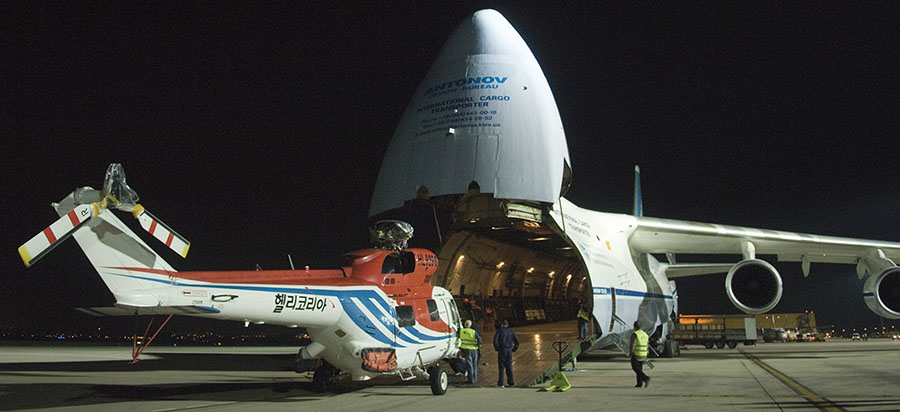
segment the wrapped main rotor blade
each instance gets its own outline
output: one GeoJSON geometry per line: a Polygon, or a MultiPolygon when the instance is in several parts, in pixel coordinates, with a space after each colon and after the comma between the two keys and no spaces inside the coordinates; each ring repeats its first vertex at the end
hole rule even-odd
{"type": "Polygon", "coordinates": [[[96,204],[84,204],[76,206],[73,210],[62,216],[56,221],[25,243],[19,247],[19,254],[26,266],[30,266],[42,257],[60,243],[66,239],[78,228],[92,217],[97,215],[100,211],[96,204]]]}
{"type": "Polygon", "coordinates": [[[136,204],[133,209],[132,213],[138,220],[142,228],[152,235],[158,240],[183,257],[186,257],[191,243],[185,238],[175,232],[157,218],[147,211],[140,204],[136,204]]]}
{"type": "Polygon", "coordinates": [[[123,166],[118,163],[112,163],[108,168],[105,177],[103,187],[103,192],[106,198],[112,201],[113,204],[108,207],[128,212],[132,212],[139,201],[139,197],[135,191],[126,183],[126,178],[123,166]]]}
{"type": "Polygon", "coordinates": [[[103,188],[103,194],[106,201],[104,205],[110,208],[130,212],[137,218],[142,228],[168,247],[183,257],[186,257],[190,244],[188,240],[178,234],[173,230],[147,211],[138,203],[139,197],[135,191],[127,184],[124,169],[121,164],[113,163],[108,167],[105,177],[103,188]]]}

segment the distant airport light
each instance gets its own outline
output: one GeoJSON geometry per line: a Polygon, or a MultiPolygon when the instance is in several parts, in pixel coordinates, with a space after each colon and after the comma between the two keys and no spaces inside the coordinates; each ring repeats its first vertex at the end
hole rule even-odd
{"type": "Polygon", "coordinates": [[[504,266],[505,262],[502,262],[502,261],[498,263],[496,267],[498,269],[502,268],[504,266]]]}
{"type": "Polygon", "coordinates": [[[530,273],[534,272],[535,268],[533,267],[532,267],[528,269],[527,272],[527,273],[531,274],[530,273]]]}
{"type": "Polygon", "coordinates": [[[555,273],[555,271],[551,271],[548,275],[548,277],[552,279],[554,277],[555,273]]]}

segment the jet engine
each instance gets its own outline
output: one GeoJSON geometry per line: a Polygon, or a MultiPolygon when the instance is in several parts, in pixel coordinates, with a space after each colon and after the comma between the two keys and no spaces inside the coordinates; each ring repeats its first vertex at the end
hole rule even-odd
{"type": "Polygon", "coordinates": [[[768,262],[758,259],[748,259],[739,262],[733,266],[727,275],[725,283],[726,291],[729,298],[734,305],[745,313],[752,314],[764,313],[774,308],[778,303],[782,295],[782,280],[776,269],[768,262]]]}
{"type": "Polygon", "coordinates": [[[870,275],[865,281],[863,289],[864,300],[869,309],[880,316],[891,319],[900,319],[900,267],[894,266],[886,269],[879,274],[874,276],[870,275]]]}

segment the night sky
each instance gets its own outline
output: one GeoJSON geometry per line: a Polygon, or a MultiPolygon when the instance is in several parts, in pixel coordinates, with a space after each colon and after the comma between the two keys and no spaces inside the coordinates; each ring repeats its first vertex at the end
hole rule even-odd
{"type": "MultiPolygon", "coordinates": [[[[91,325],[96,319],[73,311],[73,307],[110,305],[113,299],[72,239],[26,270],[15,250],[56,219],[50,204],[82,185],[100,186],[108,163],[119,161],[146,208],[193,242],[186,261],[160,246],[157,251],[178,270],[288,268],[288,253],[298,266],[333,267],[343,252],[367,246],[367,212],[382,156],[409,100],[453,29],[479,8],[496,8],[518,29],[543,68],[557,102],[569,144],[575,182],[566,196],[582,208],[630,214],[634,164],[642,167],[645,214],[649,216],[900,242],[900,169],[897,164],[900,100],[900,49],[895,36],[900,6],[888,2],[834,9],[779,3],[718,2],[656,5],[633,4],[425,1],[413,3],[323,3],[180,6],[123,2],[90,5],[0,3],[0,151],[3,211],[0,221],[0,327],[91,325]]],[[[796,263],[777,265],[785,281],[784,296],[775,312],[815,311],[821,324],[855,327],[878,325],[878,318],[865,307],[853,265],[814,265],[807,280],[796,263]]],[[[724,294],[724,275],[679,280],[682,313],[736,312],[724,294]]]]}

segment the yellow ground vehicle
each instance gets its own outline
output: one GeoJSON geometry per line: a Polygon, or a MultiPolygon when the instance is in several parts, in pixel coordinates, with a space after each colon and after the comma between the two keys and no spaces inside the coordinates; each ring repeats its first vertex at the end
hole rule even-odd
{"type": "Polygon", "coordinates": [[[734,348],[740,343],[747,345],[754,345],[757,340],[756,318],[752,315],[680,315],[675,329],[668,338],[681,341],[683,345],[690,344],[699,344],[709,348],[715,347],[723,349],[726,345],[730,348],[734,348]]]}

